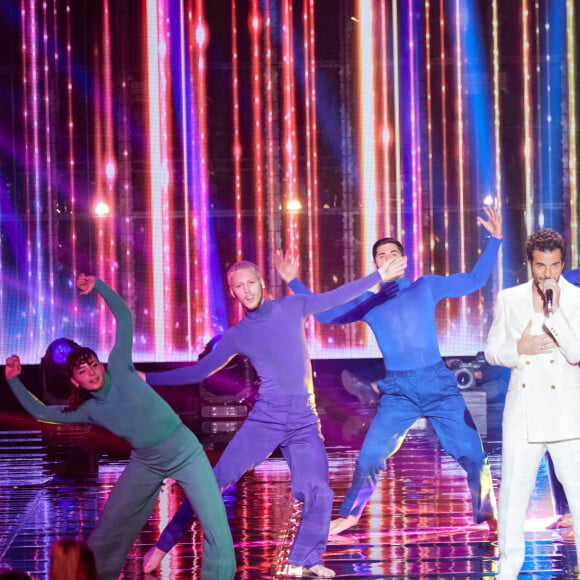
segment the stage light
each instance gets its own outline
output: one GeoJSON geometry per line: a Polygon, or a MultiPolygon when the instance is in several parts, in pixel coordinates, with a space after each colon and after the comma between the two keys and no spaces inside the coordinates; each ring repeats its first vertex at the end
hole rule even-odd
{"type": "Polygon", "coordinates": [[[68,355],[73,349],[79,347],[80,345],[72,340],[67,338],[60,338],[53,341],[48,347],[45,354],[41,360],[41,367],[44,369],[60,369],[64,370],[64,366],[68,355]]]}
{"type": "Polygon", "coordinates": [[[116,176],[117,171],[116,170],[116,165],[114,161],[113,160],[109,160],[106,164],[105,169],[105,174],[108,182],[113,182],[116,176]]]}
{"type": "Polygon", "coordinates": [[[95,205],[94,209],[94,213],[97,217],[101,217],[106,216],[110,214],[110,207],[106,202],[100,201],[95,205]]]}
{"type": "Polygon", "coordinates": [[[494,202],[494,198],[493,197],[491,194],[489,194],[485,196],[483,200],[483,204],[489,207],[493,206],[494,202]]]}
{"type": "Polygon", "coordinates": [[[58,404],[63,402],[68,399],[70,392],[70,387],[68,377],[65,370],[65,364],[68,354],[75,348],[81,346],[74,341],[65,337],[61,337],[50,343],[44,355],[41,360],[40,367],[42,376],[43,394],[44,401],[50,404],[58,404]]]}
{"type": "Polygon", "coordinates": [[[294,212],[299,211],[302,209],[302,205],[300,201],[295,198],[291,198],[293,199],[288,200],[286,206],[287,211],[294,212]]]}

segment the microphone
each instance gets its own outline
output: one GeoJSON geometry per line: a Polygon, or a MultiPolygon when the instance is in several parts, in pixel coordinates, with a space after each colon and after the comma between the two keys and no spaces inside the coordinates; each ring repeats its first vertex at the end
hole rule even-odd
{"type": "Polygon", "coordinates": [[[546,303],[547,309],[549,313],[552,313],[553,301],[553,290],[548,288],[545,292],[546,303]]]}

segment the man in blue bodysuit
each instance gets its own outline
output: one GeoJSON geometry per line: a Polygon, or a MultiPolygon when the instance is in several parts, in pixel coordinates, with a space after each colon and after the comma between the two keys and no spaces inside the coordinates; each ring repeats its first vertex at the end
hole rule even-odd
{"type": "MultiPolygon", "coordinates": [[[[308,316],[344,303],[384,280],[393,280],[403,274],[406,266],[406,258],[400,256],[384,261],[379,269],[369,276],[323,294],[291,295],[278,300],[266,300],[263,292],[264,284],[256,265],[245,261],[234,264],[228,271],[227,277],[231,295],[237,299],[245,309],[244,317],[238,324],[227,329],[213,350],[195,364],[170,371],[147,373],[147,380],[156,385],[173,385],[197,383],[226,365],[235,355],[242,354],[251,361],[260,379],[259,397],[243,425],[226,447],[213,471],[220,489],[224,490],[239,479],[248,469],[262,462],[279,446],[290,468],[293,496],[303,502],[302,519],[296,533],[284,571],[286,575],[332,578],[336,573],[322,564],[322,556],[327,543],[333,498],[329,483],[328,464],[315,405],[312,374],[304,330],[304,321],[308,316]]],[[[143,566],[144,572],[153,572],[167,552],[176,544],[193,522],[193,513],[190,503],[185,501],[162,533],[157,544],[145,556],[143,566]]]]}
{"type": "MultiPolygon", "coordinates": [[[[331,521],[330,534],[337,534],[357,524],[376,487],[380,473],[386,466],[386,460],[398,451],[414,421],[420,417],[429,418],[445,451],[454,457],[466,471],[472,497],[473,517],[476,523],[487,522],[490,530],[495,531],[497,527],[495,498],[489,465],[478,432],[457,385],[455,376],[445,365],[438,346],[435,312],[436,304],[443,299],[463,296],[480,288],[485,284],[495,263],[502,237],[501,216],[492,208],[485,207],[486,220],[478,216],[477,221],[492,235],[471,273],[461,273],[445,277],[433,275],[423,276],[412,282],[401,276],[396,282],[396,293],[392,289],[393,283],[384,285],[377,293],[368,292],[346,304],[315,316],[318,321],[329,323],[345,323],[363,320],[372,330],[385,361],[386,375],[378,384],[381,394],[379,407],[366,435],[356,463],[352,482],[339,511],[341,517],[331,521]]],[[[298,264],[289,256],[279,256],[277,267],[280,275],[295,293],[309,293],[308,289],[296,278],[298,264]]],[[[403,246],[394,238],[382,238],[373,245],[373,262],[378,266],[391,257],[404,256],[403,246]]]]}

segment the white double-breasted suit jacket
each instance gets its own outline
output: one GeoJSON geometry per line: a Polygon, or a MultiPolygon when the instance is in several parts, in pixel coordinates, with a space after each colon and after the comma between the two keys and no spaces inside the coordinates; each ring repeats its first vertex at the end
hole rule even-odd
{"type": "Polygon", "coordinates": [[[494,320],[489,332],[485,355],[490,364],[511,367],[511,376],[504,410],[503,423],[504,438],[508,436],[526,437],[529,443],[552,442],[580,438],[580,313],[580,289],[570,283],[561,276],[558,283],[561,289],[559,307],[551,316],[546,317],[541,313],[534,313],[532,298],[532,281],[501,291],[498,295],[494,320]],[[540,334],[543,330],[553,336],[558,346],[550,353],[538,355],[518,355],[517,343],[531,320],[533,320],[532,334],[540,334]]]}

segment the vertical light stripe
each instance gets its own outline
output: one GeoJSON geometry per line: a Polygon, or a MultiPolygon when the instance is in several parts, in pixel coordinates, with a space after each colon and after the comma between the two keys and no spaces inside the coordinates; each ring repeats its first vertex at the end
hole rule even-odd
{"type": "Polygon", "coordinates": [[[262,23],[258,0],[252,0],[250,10],[249,24],[250,28],[251,56],[251,72],[253,129],[252,134],[253,156],[254,180],[253,195],[256,218],[256,249],[257,255],[256,262],[260,271],[264,273],[266,264],[265,249],[266,251],[265,222],[266,211],[264,201],[264,157],[262,133],[263,129],[262,118],[262,110],[263,106],[262,93],[261,41],[262,23]]]}
{"type": "Polygon", "coordinates": [[[380,119],[378,125],[381,137],[378,143],[377,148],[380,153],[379,157],[378,172],[380,176],[378,180],[379,186],[377,194],[379,207],[377,214],[377,238],[393,234],[392,211],[393,195],[391,189],[392,170],[391,163],[391,153],[393,137],[389,112],[390,103],[389,80],[388,66],[389,62],[389,36],[386,1],[382,0],[379,5],[379,16],[378,20],[379,34],[378,46],[380,46],[379,59],[379,85],[380,119]],[[379,215],[383,216],[382,221],[378,220],[379,215]]]}
{"type": "Polygon", "coordinates": [[[298,187],[296,106],[295,99],[295,76],[293,26],[293,6],[291,0],[282,0],[282,67],[283,121],[282,138],[283,160],[283,179],[287,218],[286,223],[286,245],[294,254],[298,254],[300,250],[300,233],[299,212],[294,210],[288,210],[289,204],[296,203],[301,204],[298,187]]]}
{"type": "MultiPolygon", "coordinates": [[[[501,213],[503,208],[502,169],[501,126],[500,75],[499,26],[498,0],[492,0],[492,52],[493,106],[494,159],[495,173],[495,206],[501,213]]],[[[503,268],[497,267],[497,286],[503,288],[503,268]]],[[[502,264],[503,252],[501,248],[498,258],[498,265],[502,264]]]]}
{"type": "Polygon", "coordinates": [[[409,65],[410,77],[409,81],[410,103],[410,122],[411,132],[410,136],[411,156],[411,209],[413,217],[413,231],[404,233],[413,237],[413,258],[410,265],[413,279],[423,273],[424,266],[423,239],[423,202],[422,195],[423,189],[422,185],[421,132],[421,115],[419,97],[418,59],[416,38],[418,37],[414,12],[414,0],[408,0],[408,7],[409,37],[408,41],[409,53],[409,65]]]}
{"type": "Polygon", "coordinates": [[[402,137],[400,113],[401,109],[400,102],[401,98],[400,75],[400,55],[401,45],[399,33],[400,25],[397,2],[392,2],[392,25],[393,47],[392,46],[394,72],[393,77],[393,107],[394,129],[395,189],[393,193],[395,200],[395,221],[397,229],[395,237],[400,240],[403,238],[403,218],[402,191],[403,186],[402,171],[402,147],[403,149],[402,137]]]}
{"type": "Polygon", "coordinates": [[[465,236],[466,232],[465,223],[465,214],[466,208],[465,197],[466,193],[465,182],[465,152],[464,117],[463,74],[462,33],[461,8],[461,4],[460,0],[455,0],[455,55],[456,85],[457,98],[456,99],[456,113],[457,173],[459,240],[459,267],[460,271],[466,271],[466,259],[465,236]]]}
{"type": "Polygon", "coordinates": [[[376,223],[377,201],[375,133],[376,125],[375,51],[374,30],[374,13],[372,0],[358,0],[358,34],[357,38],[358,52],[358,89],[359,99],[358,106],[360,135],[359,139],[360,193],[360,204],[364,209],[360,217],[361,242],[360,249],[360,261],[363,265],[367,263],[368,250],[377,238],[376,223]]]}
{"type": "Polygon", "coordinates": [[[523,142],[523,160],[525,177],[524,184],[525,208],[526,216],[525,220],[526,230],[526,236],[530,235],[534,228],[534,203],[533,182],[534,172],[533,165],[534,161],[533,150],[533,136],[532,101],[531,83],[532,75],[530,57],[530,40],[529,31],[530,23],[529,0],[522,0],[521,20],[522,34],[521,38],[522,56],[522,73],[523,89],[522,102],[524,113],[523,142]]]}
{"type": "MultiPolygon", "coordinates": [[[[319,289],[319,268],[313,267],[319,260],[319,208],[318,185],[318,163],[316,97],[316,68],[314,22],[314,0],[307,0],[304,4],[303,16],[304,30],[303,34],[305,63],[304,70],[305,94],[305,107],[306,121],[305,125],[306,161],[307,229],[309,271],[308,276],[308,284],[310,288],[319,289]]],[[[308,320],[307,327],[307,333],[310,338],[314,337],[315,324],[308,320]]]]}
{"type": "Polygon", "coordinates": [[[434,211],[435,203],[433,181],[433,105],[432,68],[431,23],[430,10],[431,12],[431,2],[426,0],[424,5],[425,25],[425,86],[426,96],[427,118],[426,134],[427,138],[427,198],[429,202],[428,215],[429,213],[429,236],[428,259],[430,266],[430,273],[435,273],[435,234],[434,211]]]}
{"type": "Polygon", "coordinates": [[[162,141],[163,111],[159,93],[162,82],[159,51],[160,31],[158,21],[158,14],[159,8],[157,0],[147,0],[146,7],[146,51],[147,85],[148,150],[149,178],[149,204],[151,235],[151,271],[153,298],[153,315],[154,351],[155,357],[162,357],[166,342],[165,335],[164,306],[170,298],[165,296],[164,279],[163,220],[163,184],[161,180],[164,170],[162,141]]]}
{"type": "Polygon", "coordinates": [[[237,10],[237,4],[236,0],[232,0],[231,5],[231,17],[232,21],[231,30],[232,56],[232,90],[233,108],[232,112],[233,120],[233,151],[235,214],[235,239],[236,261],[243,260],[242,249],[243,224],[242,221],[242,202],[241,169],[242,147],[240,139],[240,119],[238,53],[237,10]]]}
{"type": "Polygon", "coordinates": [[[566,42],[567,86],[568,90],[567,94],[568,106],[567,117],[568,121],[569,159],[568,164],[570,203],[570,244],[571,268],[579,268],[579,242],[578,237],[580,232],[578,222],[579,215],[578,196],[578,149],[577,145],[578,125],[578,110],[576,89],[577,81],[578,60],[577,56],[579,48],[576,26],[578,17],[577,6],[573,0],[567,0],[566,7],[566,42]]]}
{"type": "Polygon", "coordinates": [[[192,68],[193,90],[195,98],[192,102],[194,108],[189,112],[195,121],[190,124],[198,130],[191,137],[198,142],[196,154],[194,160],[197,166],[197,182],[194,186],[196,203],[192,208],[193,229],[195,242],[195,264],[193,285],[195,297],[196,327],[195,333],[207,341],[212,335],[212,315],[215,301],[213,286],[214,281],[210,279],[210,257],[209,253],[210,243],[211,217],[209,184],[208,179],[208,121],[207,114],[206,53],[209,40],[209,30],[205,17],[203,0],[195,0],[195,10],[192,16],[192,68]]]}

